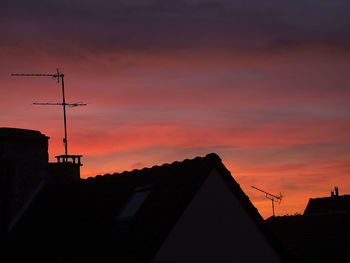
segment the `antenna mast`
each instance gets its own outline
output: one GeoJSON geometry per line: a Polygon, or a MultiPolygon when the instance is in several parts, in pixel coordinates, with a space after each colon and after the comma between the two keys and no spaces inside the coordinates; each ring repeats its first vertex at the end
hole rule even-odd
{"type": "Polygon", "coordinates": [[[274,203],[275,202],[276,202],[280,203],[282,199],[282,197],[283,197],[281,193],[280,192],[280,196],[277,196],[269,193],[258,188],[254,186],[250,186],[253,188],[261,192],[265,193],[265,197],[270,200],[272,201],[272,207],[273,213],[273,217],[275,216],[274,203]]]}
{"type": "Polygon", "coordinates": [[[45,77],[49,76],[50,77],[57,78],[57,83],[59,83],[61,78],[62,98],[62,102],[60,103],[32,103],[35,105],[59,105],[63,107],[64,123],[64,137],[63,141],[65,149],[65,156],[68,156],[68,146],[67,133],[66,112],[66,106],[74,107],[79,106],[85,106],[88,104],[80,103],[66,103],[65,97],[64,82],[64,74],[59,71],[59,69],[56,69],[56,73],[54,74],[11,74],[11,76],[41,77],[45,77]]]}

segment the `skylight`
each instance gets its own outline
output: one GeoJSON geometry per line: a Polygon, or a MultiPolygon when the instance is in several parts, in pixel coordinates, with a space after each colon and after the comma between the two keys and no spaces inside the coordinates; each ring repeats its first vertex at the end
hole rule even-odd
{"type": "Polygon", "coordinates": [[[115,219],[116,221],[123,220],[129,220],[131,219],[136,215],[140,208],[151,192],[151,184],[146,186],[136,188],[121,211],[115,219]]]}

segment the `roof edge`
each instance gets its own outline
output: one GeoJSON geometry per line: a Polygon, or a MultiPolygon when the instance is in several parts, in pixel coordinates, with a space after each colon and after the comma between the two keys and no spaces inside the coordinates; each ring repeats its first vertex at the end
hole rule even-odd
{"type": "Polygon", "coordinates": [[[178,165],[179,164],[197,160],[201,160],[204,159],[216,162],[220,162],[222,161],[220,157],[215,153],[210,153],[202,157],[198,156],[192,159],[187,158],[181,161],[174,161],[171,163],[165,163],[161,165],[154,165],[151,167],[147,167],[140,169],[136,169],[128,171],[118,172],[110,174],[111,173],[107,173],[103,175],[99,174],[94,177],[82,178],[82,180],[86,180],[90,181],[97,180],[101,179],[105,177],[122,176],[126,176],[130,174],[140,173],[143,172],[151,170],[151,169],[164,168],[168,166],[178,165]]]}
{"type": "Polygon", "coordinates": [[[35,130],[18,128],[4,127],[0,127],[0,138],[3,137],[12,137],[31,138],[46,138],[48,139],[49,137],[43,134],[39,131],[35,130]]]}

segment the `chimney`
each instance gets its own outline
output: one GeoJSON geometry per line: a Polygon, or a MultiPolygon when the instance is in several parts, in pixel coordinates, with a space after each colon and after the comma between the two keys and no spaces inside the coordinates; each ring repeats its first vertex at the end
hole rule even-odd
{"type": "Polygon", "coordinates": [[[334,191],[331,191],[331,197],[334,197],[334,191]]]}
{"type": "Polygon", "coordinates": [[[80,179],[80,167],[82,166],[81,159],[82,155],[59,155],[61,156],[56,156],[57,162],[55,163],[49,163],[49,173],[51,178],[51,182],[54,183],[68,183],[81,180],[80,179]]]}
{"type": "Polygon", "coordinates": [[[339,196],[338,186],[335,186],[335,196],[339,196]]]}

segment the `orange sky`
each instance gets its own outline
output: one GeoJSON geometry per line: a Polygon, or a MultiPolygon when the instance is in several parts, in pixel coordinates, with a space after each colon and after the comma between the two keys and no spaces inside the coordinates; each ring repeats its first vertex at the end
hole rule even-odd
{"type": "Polygon", "coordinates": [[[92,1],[83,7],[68,1],[60,1],[60,9],[35,0],[43,6],[40,10],[28,6],[20,8],[7,0],[1,17],[7,24],[0,26],[3,38],[0,51],[0,82],[1,87],[0,126],[25,128],[39,130],[50,137],[50,158],[63,153],[63,125],[62,112],[59,107],[31,106],[31,102],[57,102],[61,99],[60,86],[50,78],[12,78],[9,73],[53,73],[58,66],[65,74],[67,102],[88,102],[88,107],[68,109],[68,128],[69,150],[70,154],[83,154],[82,177],[152,166],[216,152],[264,217],[271,216],[271,202],[249,186],[253,185],[269,192],[284,195],[282,203],[276,207],[277,215],[302,213],[310,197],[328,196],[335,185],[339,186],[340,194],[350,194],[350,105],[350,63],[348,23],[346,16],[349,5],[346,1],[339,1],[337,6],[315,5],[314,0],[297,1],[284,8],[274,1],[275,5],[261,7],[258,1],[234,6],[227,1],[218,1],[212,6],[203,4],[199,1],[165,2],[150,1],[149,5],[131,1],[129,6],[107,3],[99,6],[92,1]]]}

